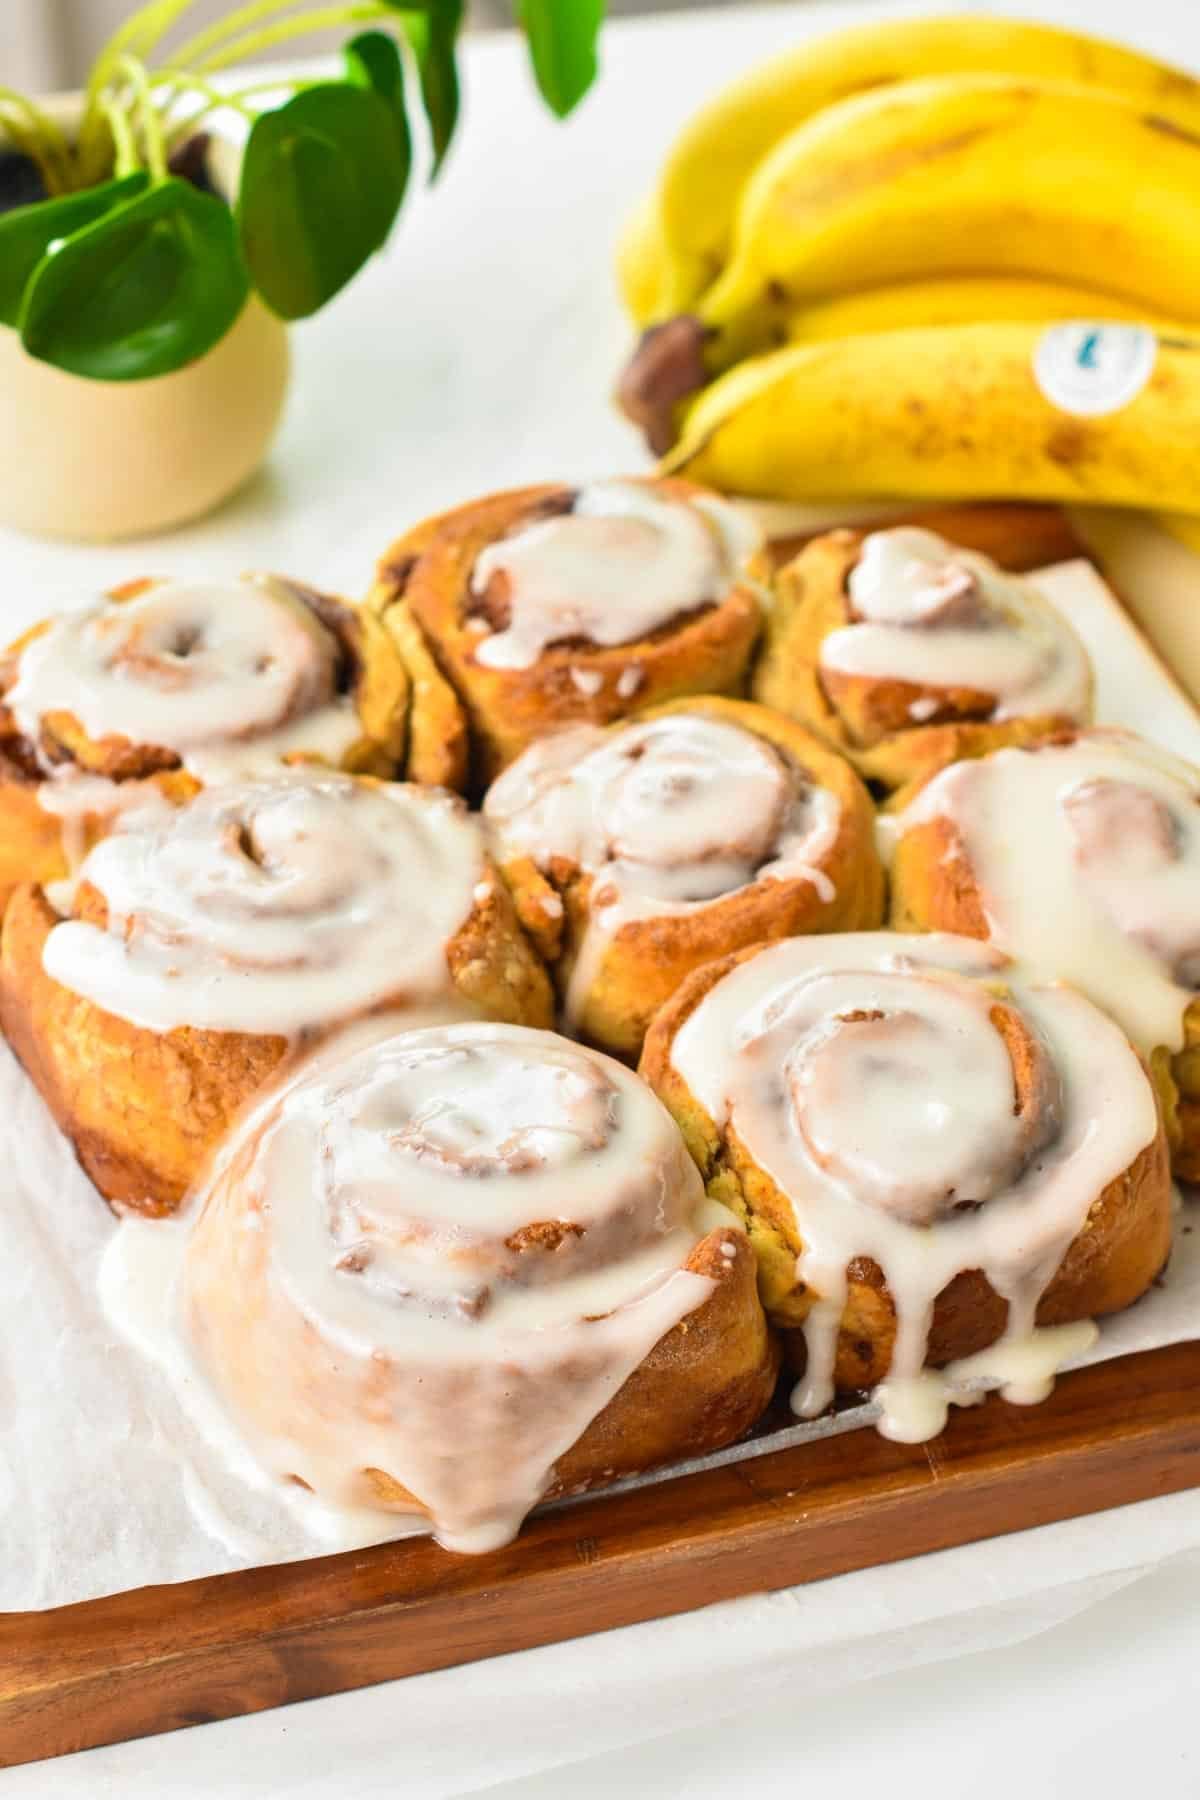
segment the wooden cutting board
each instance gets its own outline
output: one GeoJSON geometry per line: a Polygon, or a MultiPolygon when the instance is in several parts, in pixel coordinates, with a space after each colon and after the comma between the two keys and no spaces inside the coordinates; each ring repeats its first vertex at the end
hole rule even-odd
{"type": "MultiPolygon", "coordinates": [[[[0,1615],[0,1767],[267,1708],[689,1610],[738,1595],[808,1582],[1200,1485],[1200,1341],[1117,1359],[1064,1377],[1045,1405],[1018,1409],[995,1397],[953,1416],[944,1435],[924,1446],[901,1446],[861,1429],[634,1488],[597,1495],[535,1515],[512,1546],[478,1558],[455,1557],[424,1537],[323,1558],[129,1592],[45,1612],[0,1615]]],[[[1080,554],[1078,539],[1056,509],[972,506],[921,514],[919,520],[1015,568],[1034,567],[1080,554]]]]}

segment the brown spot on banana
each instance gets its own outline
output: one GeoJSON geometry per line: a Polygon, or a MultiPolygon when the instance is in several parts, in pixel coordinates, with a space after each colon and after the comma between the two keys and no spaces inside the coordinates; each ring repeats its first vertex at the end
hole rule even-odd
{"type": "Polygon", "coordinates": [[[1182,125],[1175,120],[1161,115],[1147,113],[1142,116],[1142,123],[1149,129],[1191,145],[1200,149],[1200,134],[1182,125]]]}
{"type": "Polygon", "coordinates": [[[1076,422],[1068,422],[1056,426],[1046,440],[1045,451],[1047,458],[1060,467],[1075,468],[1087,459],[1089,448],[1089,435],[1085,426],[1076,422]]]}
{"type": "MultiPolygon", "coordinates": [[[[914,170],[955,156],[978,142],[1009,128],[1014,119],[968,127],[935,140],[897,146],[860,161],[842,163],[825,172],[815,171],[804,181],[789,181],[783,185],[780,200],[792,213],[801,213],[808,208],[824,206],[893,181],[914,170]]],[[[1035,97],[1024,89],[1013,91],[1026,104],[1035,97]]]]}

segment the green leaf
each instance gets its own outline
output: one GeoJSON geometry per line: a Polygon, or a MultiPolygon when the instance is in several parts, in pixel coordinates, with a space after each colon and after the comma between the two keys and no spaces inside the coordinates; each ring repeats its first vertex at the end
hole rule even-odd
{"type": "Polygon", "coordinates": [[[416,61],[423,106],[429,127],[433,153],[431,180],[437,177],[454,133],[459,114],[460,92],[455,50],[463,15],[463,0],[426,0],[419,10],[401,9],[401,24],[416,61]]]}
{"type": "Polygon", "coordinates": [[[75,374],[108,381],[136,380],[169,373],[199,358],[223,337],[240,315],[249,287],[228,207],[179,178],[168,178],[78,232],[42,258],[27,287],[18,323],[24,347],[34,356],[75,374]]]}
{"type": "Polygon", "coordinates": [[[546,102],[560,119],[568,114],[588,90],[597,75],[597,40],[605,9],[604,0],[519,0],[518,17],[526,35],[537,83],[546,102]]]}
{"type": "Polygon", "coordinates": [[[404,69],[401,54],[395,39],[386,32],[369,31],[357,35],[343,49],[349,82],[374,92],[388,107],[396,133],[402,167],[401,199],[411,170],[412,146],[405,101],[404,69]]]}
{"type": "Polygon", "coordinates": [[[0,324],[16,326],[26,285],[52,244],[67,239],[145,189],[148,178],[143,171],[123,179],[110,181],[86,191],[19,207],[0,217],[0,324]]]}
{"type": "Polygon", "coordinates": [[[242,250],[255,285],[267,304],[284,319],[308,317],[339,291],[385,241],[402,199],[407,171],[393,111],[372,87],[346,82],[324,83],[303,90],[278,109],[260,115],[250,133],[242,169],[237,219],[242,250]]]}
{"type": "Polygon", "coordinates": [[[390,105],[403,104],[403,65],[399,49],[394,38],[386,32],[368,31],[357,35],[344,46],[343,53],[349,79],[358,85],[370,88],[390,105]]]}

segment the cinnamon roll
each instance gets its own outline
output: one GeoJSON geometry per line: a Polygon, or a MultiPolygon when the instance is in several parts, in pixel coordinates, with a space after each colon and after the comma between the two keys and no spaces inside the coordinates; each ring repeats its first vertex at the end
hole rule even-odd
{"type": "Polygon", "coordinates": [[[553,728],[574,723],[605,724],[638,708],[688,694],[738,690],[761,626],[760,582],[767,572],[758,533],[732,506],[683,481],[640,479],[594,483],[580,489],[548,485],[505,493],[464,506],[421,525],[396,542],[382,559],[371,603],[386,620],[400,603],[469,711],[479,779],[485,783],[530,743],[553,728]]]}
{"type": "Polygon", "coordinates": [[[553,1016],[549,980],[517,923],[510,898],[486,854],[479,827],[456,798],[441,791],[299,768],[270,779],[207,789],[186,805],[128,817],[83,862],[69,918],[61,918],[41,889],[26,884],[11,898],[0,948],[0,1024],[100,1192],[117,1207],[158,1214],[174,1209],[239,1110],[295,1049],[348,1020],[376,1010],[444,1000],[463,1012],[546,1026],[553,1016]]]}
{"type": "Polygon", "coordinates": [[[333,1507],[428,1516],[442,1543],[462,1552],[505,1544],[538,1501],[729,1443],[756,1421],[772,1391],[778,1360],[756,1296],[754,1258],[737,1220],[709,1200],[671,1120],[647,1088],[621,1064],[548,1033],[499,1024],[458,1023],[335,1040],[243,1119],[181,1229],[173,1324],[195,1371],[225,1403],[263,1464],[333,1507]]]}
{"type": "Polygon", "coordinates": [[[893,913],[899,928],[951,930],[995,943],[1036,979],[1068,979],[1117,1019],[1151,1064],[1163,1098],[1176,1172],[1186,1180],[1200,1180],[1200,771],[1131,734],[1096,730],[1041,747],[999,750],[977,762],[954,765],[933,778],[894,822],[893,913]]]}
{"type": "Polygon", "coordinates": [[[409,671],[405,647],[373,614],[274,576],[248,576],[229,582],[138,580],[32,629],[0,662],[0,906],[18,880],[57,880],[121,811],[159,796],[176,802],[213,783],[262,774],[303,759],[386,777],[406,770],[415,779],[460,786],[465,772],[465,739],[450,690],[423,665],[409,671]],[[431,736],[449,744],[449,754],[431,754],[431,736]]]}
{"type": "Polygon", "coordinates": [[[821,1412],[839,1390],[875,1389],[886,1434],[911,1442],[937,1433],[951,1404],[998,1383],[1018,1403],[1044,1398],[1057,1367],[1092,1341],[1087,1319],[1131,1304],[1157,1276],[1169,1253],[1171,1190],[1160,1114],[1150,1077],[1123,1032],[1083,995],[1063,985],[1008,990],[1000,953],[964,938],[871,933],[797,940],[742,951],[693,974],[657,1017],[648,1034],[641,1071],[678,1120],[710,1191],[744,1215],[760,1261],[762,1298],[804,1370],[792,1402],[805,1417],[821,1412]]]}
{"type": "Polygon", "coordinates": [[[776,578],[776,600],[753,681],[754,698],[800,720],[851,758],[864,775],[888,789],[904,788],[951,761],[981,754],[1004,743],[1032,742],[1057,729],[1085,724],[1091,717],[1091,672],[1086,652],[1066,619],[1027,580],[1003,571],[984,555],[958,548],[926,529],[899,527],[871,532],[835,531],[813,540],[776,578]]]}
{"type": "Polygon", "coordinates": [[[636,1056],[653,1013],[691,970],[729,951],[764,939],[880,924],[884,898],[869,796],[850,766],[797,724],[756,705],[717,698],[694,698],[670,703],[623,725],[570,727],[528,748],[490,787],[483,806],[495,852],[523,923],[557,976],[567,1029],[618,1054],[636,1056]]]}

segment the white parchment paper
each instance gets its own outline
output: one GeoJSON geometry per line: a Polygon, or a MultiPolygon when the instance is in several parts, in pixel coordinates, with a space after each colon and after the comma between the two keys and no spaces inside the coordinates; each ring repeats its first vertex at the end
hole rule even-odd
{"type": "MultiPolygon", "coordinates": [[[[97,1270],[116,1226],[8,1051],[0,1050],[0,1463],[0,1609],[41,1609],[140,1585],[168,1582],[327,1552],[331,1546],[267,1484],[251,1485],[193,1421],[156,1365],[144,1359],[106,1320],[97,1296],[97,1270]]],[[[1139,727],[1181,753],[1200,756],[1200,724],[1103,585],[1086,564],[1074,563],[1043,573],[1042,584],[1084,635],[1100,673],[1098,710],[1105,721],[1139,727]]],[[[1185,1206],[1178,1217],[1175,1252],[1163,1283],[1126,1313],[1106,1323],[1089,1361],[1192,1338],[1200,1320],[1200,1228],[1200,1206],[1185,1206]]],[[[787,1432],[790,1439],[829,1428],[819,1422],[787,1432]]]]}

